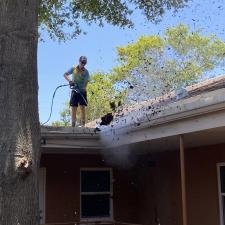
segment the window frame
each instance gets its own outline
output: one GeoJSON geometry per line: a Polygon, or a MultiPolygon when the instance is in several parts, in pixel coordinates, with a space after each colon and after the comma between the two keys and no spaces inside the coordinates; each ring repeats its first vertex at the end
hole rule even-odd
{"type": "Polygon", "coordinates": [[[89,168],[80,168],[80,221],[113,221],[113,184],[113,172],[112,168],[104,168],[93,167],[89,168]],[[110,196],[110,201],[109,206],[110,208],[109,213],[109,217],[92,217],[88,218],[86,217],[82,217],[82,195],[102,195],[104,194],[109,194],[110,196]],[[81,190],[82,180],[82,171],[108,171],[110,174],[110,191],[108,192],[82,192],[81,190]]]}
{"type": "Polygon", "coordinates": [[[222,193],[221,190],[221,178],[220,169],[221,167],[225,167],[225,162],[221,163],[217,163],[217,175],[218,185],[218,189],[219,205],[220,221],[220,225],[224,225],[225,223],[225,214],[223,212],[223,201],[222,196],[224,196],[225,198],[225,193],[222,193]]]}

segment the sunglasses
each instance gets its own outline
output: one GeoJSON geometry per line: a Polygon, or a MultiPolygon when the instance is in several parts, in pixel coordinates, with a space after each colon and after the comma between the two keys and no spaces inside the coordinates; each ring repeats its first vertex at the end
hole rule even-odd
{"type": "Polygon", "coordinates": [[[85,65],[86,63],[86,61],[81,61],[81,64],[85,65]]]}

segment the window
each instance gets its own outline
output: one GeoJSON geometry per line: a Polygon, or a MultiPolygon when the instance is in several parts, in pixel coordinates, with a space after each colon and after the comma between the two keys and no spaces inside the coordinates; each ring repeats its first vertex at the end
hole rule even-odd
{"type": "Polygon", "coordinates": [[[218,176],[219,192],[220,209],[220,223],[221,225],[225,225],[225,163],[222,164],[218,164],[218,176]]]}
{"type": "Polygon", "coordinates": [[[80,190],[81,196],[81,219],[108,219],[106,220],[112,219],[112,197],[111,199],[112,193],[112,173],[111,169],[81,169],[81,179],[80,177],[81,183],[80,190]]]}

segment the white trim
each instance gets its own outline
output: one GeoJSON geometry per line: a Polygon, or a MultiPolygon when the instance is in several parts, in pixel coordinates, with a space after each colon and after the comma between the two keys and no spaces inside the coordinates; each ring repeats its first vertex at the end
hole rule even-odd
{"type": "Polygon", "coordinates": [[[220,225],[224,225],[224,217],[225,215],[223,215],[223,206],[222,197],[220,196],[225,196],[225,193],[221,193],[221,179],[220,172],[220,168],[224,166],[225,168],[225,163],[217,163],[217,173],[218,187],[218,191],[219,203],[220,219],[220,225]]]}
{"type": "Polygon", "coordinates": [[[80,168],[80,221],[84,222],[101,221],[113,221],[114,216],[113,215],[113,179],[113,172],[112,168],[107,168],[109,167],[104,168],[94,167],[89,167],[87,168],[80,168]],[[82,209],[81,196],[85,194],[86,195],[90,195],[99,194],[97,195],[106,194],[110,194],[110,208],[109,212],[110,216],[108,217],[100,217],[86,218],[82,218],[82,209]],[[84,171],[109,171],[110,173],[110,192],[85,192],[81,192],[81,172],[84,171]]]}
{"type": "Polygon", "coordinates": [[[42,210],[42,219],[40,220],[40,224],[45,224],[46,220],[46,168],[42,167],[41,168],[40,167],[38,171],[39,177],[38,175],[39,181],[38,179],[39,189],[39,211],[42,210]]]}

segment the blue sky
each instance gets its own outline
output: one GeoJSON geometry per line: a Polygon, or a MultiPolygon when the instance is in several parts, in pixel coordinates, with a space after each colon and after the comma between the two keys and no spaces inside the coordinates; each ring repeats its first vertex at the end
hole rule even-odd
{"type": "MultiPolygon", "coordinates": [[[[83,27],[86,32],[87,30],[87,35],[82,35],[71,41],[64,43],[60,43],[52,41],[44,34],[45,38],[45,42],[40,42],[38,48],[38,69],[39,91],[39,111],[40,121],[42,122],[46,121],[49,115],[52,95],[57,86],[66,83],[63,77],[63,73],[69,69],[72,65],[76,64],[80,55],[86,55],[88,58],[88,63],[87,68],[90,73],[101,71],[108,72],[112,67],[116,65],[116,46],[123,46],[135,41],[142,35],[162,34],[167,27],[175,26],[181,22],[188,25],[192,29],[203,28],[202,32],[205,34],[214,33],[220,38],[225,41],[225,25],[224,21],[225,7],[225,0],[191,0],[187,6],[174,15],[172,12],[167,12],[162,19],[162,22],[156,25],[146,21],[139,11],[133,15],[133,20],[135,24],[135,29],[121,29],[110,25],[106,25],[102,28],[95,25],[83,27]]],[[[58,90],[55,97],[52,117],[50,122],[61,119],[59,113],[63,110],[65,102],[69,99],[69,91],[67,87],[65,87],[58,90]]]]}

